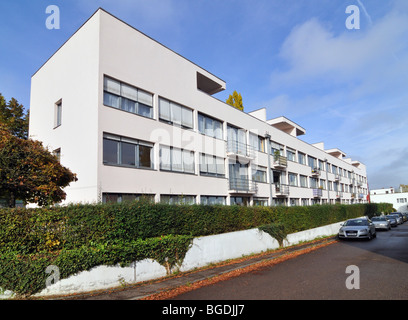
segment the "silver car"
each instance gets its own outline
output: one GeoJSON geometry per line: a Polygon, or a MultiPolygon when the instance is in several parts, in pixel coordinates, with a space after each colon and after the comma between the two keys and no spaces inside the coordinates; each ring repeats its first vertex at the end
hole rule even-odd
{"type": "Polygon", "coordinates": [[[376,230],[390,230],[391,228],[391,224],[389,220],[384,216],[375,216],[377,217],[372,217],[371,220],[374,225],[376,230]]]}
{"type": "Polygon", "coordinates": [[[369,219],[365,218],[359,218],[355,219],[351,219],[346,221],[341,227],[338,234],[339,239],[359,239],[364,238],[370,240],[376,236],[376,232],[375,225],[369,219]]]}

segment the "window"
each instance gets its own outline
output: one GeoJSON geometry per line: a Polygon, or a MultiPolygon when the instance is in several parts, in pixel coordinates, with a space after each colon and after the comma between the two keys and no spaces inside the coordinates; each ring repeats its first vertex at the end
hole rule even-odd
{"type": "Polygon", "coordinates": [[[200,199],[200,203],[203,205],[225,205],[226,203],[226,197],[224,196],[201,196],[200,199]]]}
{"type": "Polygon", "coordinates": [[[59,100],[54,106],[54,128],[59,127],[62,123],[62,100],[59,100]]]}
{"type": "Polygon", "coordinates": [[[137,88],[105,76],[104,79],[104,92],[103,101],[104,105],[136,114],[146,117],[151,118],[153,117],[153,96],[152,94],[137,88]]]}
{"type": "Polygon", "coordinates": [[[306,158],[305,154],[298,152],[298,160],[300,161],[297,161],[301,164],[305,165],[306,163],[306,158]]]}
{"type": "Polygon", "coordinates": [[[337,166],[333,165],[332,166],[332,172],[333,174],[337,174],[337,166]]]}
{"type": "Polygon", "coordinates": [[[289,185],[292,186],[296,186],[296,187],[298,186],[297,175],[298,174],[292,173],[288,173],[289,185]]]}
{"type": "Polygon", "coordinates": [[[124,193],[103,193],[102,195],[102,199],[103,203],[114,203],[118,202],[119,203],[127,201],[137,201],[142,199],[146,199],[150,201],[154,202],[154,195],[148,194],[134,194],[128,193],[130,194],[124,193]]]}
{"type": "Polygon", "coordinates": [[[268,198],[255,198],[254,196],[253,201],[253,205],[256,206],[268,206],[268,198]]]}
{"type": "Polygon", "coordinates": [[[290,161],[296,162],[296,151],[291,149],[287,148],[286,152],[287,154],[287,159],[290,161]]]}
{"type": "Polygon", "coordinates": [[[252,168],[252,180],[256,182],[267,182],[267,168],[258,166],[252,168]]]}
{"type": "Polygon", "coordinates": [[[264,138],[259,136],[252,133],[250,133],[249,136],[249,142],[252,149],[257,151],[264,152],[265,152],[265,140],[264,138]]]}
{"type": "Polygon", "coordinates": [[[290,201],[290,206],[299,206],[299,199],[297,198],[291,198],[290,201]]]}
{"type": "Polygon", "coordinates": [[[308,187],[307,180],[307,176],[301,175],[300,176],[300,186],[303,187],[308,187]]]}
{"type": "Polygon", "coordinates": [[[190,173],[195,174],[195,169],[194,152],[177,148],[170,147],[166,146],[160,146],[160,169],[166,171],[171,171],[185,173],[190,173]]]}
{"type": "Polygon", "coordinates": [[[127,138],[108,134],[104,134],[103,141],[103,164],[115,165],[131,167],[152,169],[154,167],[153,156],[153,144],[148,142],[141,141],[127,138]]]}
{"type": "Polygon", "coordinates": [[[189,204],[187,205],[195,204],[196,202],[196,196],[190,195],[161,195],[160,197],[160,201],[161,203],[170,204],[189,204]]]}
{"type": "Polygon", "coordinates": [[[221,121],[215,119],[203,114],[199,113],[198,114],[198,128],[199,132],[208,136],[215,137],[213,138],[223,139],[223,125],[221,121]]]}
{"type": "Polygon", "coordinates": [[[326,180],[320,180],[320,188],[325,190],[326,188],[326,180]]]}
{"type": "Polygon", "coordinates": [[[54,149],[53,153],[57,158],[59,163],[61,159],[61,149],[59,148],[55,150],[54,149]]]}
{"type": "Polygon", "coordinates": [[[160,97],[159,102],[159,119],[170,124],[182,127],[182,128],[191,129],[193,128],[193,110],[176,103],[160,97]]]}
{"type": "Polygon", "coordinates": [[[230,197],[230,201],[231,205],[249,206],[250,202],[250,197],[230,197]]]}
{"type": "Polygon", "coordinates": [[[312,178],[311,176],[310,181],[310,188],[318,188],[318,179],[316,178],[312,178]]]}
{"type": "Polygon", "coordinates": [[[203,175],[213,176],[220,177],[225,177],[225,173],[224,158],[220,158],[215,156],[200,153],[200,174],[203,175]]]}
{"type": "Polygon", "coordinates": [[[317,159],[313,157],[309,156],[308,157],[308,166],[312,168],[312,169],[317,168],[317,159]]]}
{"type": "Polygon", "coordinates": [[[283,145],[281,145],[273,141],[270,142],[271,146],[271,154],[273,155],[277,154],[282,155],[284,155],[283,151],[284,149],[283,145]]]}

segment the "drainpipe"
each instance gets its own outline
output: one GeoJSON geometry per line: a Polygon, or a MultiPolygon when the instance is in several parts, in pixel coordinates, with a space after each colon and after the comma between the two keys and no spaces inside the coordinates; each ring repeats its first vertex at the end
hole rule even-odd
{"type": "Polygon", "coordinates": [[[269,205],[272,206],[272,199],[273,201],[272,192],[272,176],[270,158],[270,139],[271,137],[269,133],[267,131],[265,135],[265,136],[267,143],[266,142],[266,147],[268,162],[268,166],[269,184],[269,205]]]}
{"type": "Polygon", "coordinates": [[[328,172],[328,168],[327,163],[328,165],[328,160],[326,157],[324,160],[326,164],[326,169],[325,167],[326,171],[325,169],[326,173],[326,186],[328,194],[328,204],[330,204],[330,192],[329,187],[328,172]]]}

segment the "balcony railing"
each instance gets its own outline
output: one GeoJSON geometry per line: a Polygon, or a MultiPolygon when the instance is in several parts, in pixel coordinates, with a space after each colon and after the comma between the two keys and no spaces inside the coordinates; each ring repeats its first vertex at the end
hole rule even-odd
{"type": "Polygon", "coordinates": [[[275,190],[276,196],[288,196],[289,194],[289,185],[279,184],[275,184],[275,190]]]}
{"type": "Polygon", "coordinates": [[[320,176],[320,169],[316,167],[314,168],[312,168],[311,171],[311,175],[314,176],[320,176]]]}
{"type": "Polygon", "coordinates": [[[273,164],[274,168],[286,168],[287,166],[287,157],[279,155],[274,155],[273,158],[273,164]]]}
{"type": "Polygon", "coordinates": [[[247,158],[254,158],[255,156],[255,150],[250,145],[234,140],[228,140],[226,143],[226,149],[227,155],[239,156],[247,158]]]}
{"type": "Polygon", "coordinates": [[[229,179],[229,191],[232,193],[256,193],[257,187],[256,183],[246,178],[233,178],[229,179]]]}
{"type": "Polygon", "coordinates": [[[335,181],[341,181],[342,180],[342,176],[338,174],[335,174],[335,181]]]}
{"type": "Polygon", "coordinates": [[[313,196],[314,198],[318,198],[322,197],[322,189],[318,188],[314,188],[316,189],[313,189],[313,196]]]}

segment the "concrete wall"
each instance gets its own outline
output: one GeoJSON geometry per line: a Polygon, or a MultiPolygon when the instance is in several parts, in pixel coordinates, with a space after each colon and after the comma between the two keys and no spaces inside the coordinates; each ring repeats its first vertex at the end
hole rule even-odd
{"type": "MultiPolygon", "coordinates": [[[[216,263],[228,260],[279,248],[279,243],[268,234],[256,229],[247,230],[215,235],[195,238],[191,247],[187,253],[183,262],[179,269],[183,272],[206,266],[212,263],[216,263]]],[[[46,295],[69,294],[109,288],[117,286],[145,281],[160,278],[166,276],[166,272],[165,268],[155,261],[147,259],[142,261],[131,264],[125,267],[115,266],[99,266],[95,267],[89,271],[83,271],[78,274],[65,279],[61,280],[45,289],[37,295],[42,296],[46,295]]],[[[333,224],[288,235],[286,240],[283,246],[290,246],[303,241],[309,241],[319,237],[328,236],[336,234],[340,227],[340,223],[333,224]]]]}

